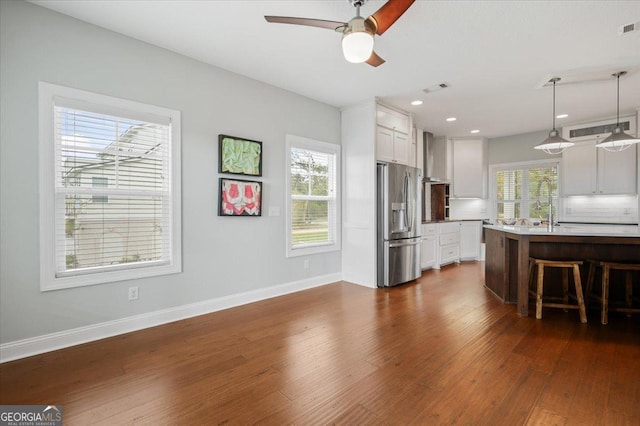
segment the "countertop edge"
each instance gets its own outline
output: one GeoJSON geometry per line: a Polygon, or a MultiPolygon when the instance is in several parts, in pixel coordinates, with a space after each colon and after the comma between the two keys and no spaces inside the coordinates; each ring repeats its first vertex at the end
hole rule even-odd
{"type": "Polygon", "coordinates": [[[632,229],[614,231],[610,229],[602,229],[610,225],[599,226],[597,225],[571,226],[560,226],[551,231],[546,230],[545,227],[533,230],[529,227],[525,227],[502,225],[484,225],[484,228],[518,235],[537,236],[556,236],[579,237],[610,237],[633,238],[640,238],[640,227],[637,225],[614,225],[620,227],[627,227],[632,229]]]}

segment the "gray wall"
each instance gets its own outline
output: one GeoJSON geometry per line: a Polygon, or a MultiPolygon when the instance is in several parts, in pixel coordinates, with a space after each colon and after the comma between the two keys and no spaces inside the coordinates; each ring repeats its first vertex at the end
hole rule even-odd
{"type": "Polygon", "coordinates": [[[284,177],[285,133],[336,143],[340,142],[340,114],[337,109],[280,89],[219,69],[22,1],[0,1],[0,82],[1,100],[0,167],[1,189],[0,232],[1,237],[0,308],[0,342],[3,343],[295,281],[341,271],[340,252],[291,259],[285,259],[284,177]],[[39,289],[38,178],[38,80],[180,110],[182,117],[183,273],[174,275],[41,293],[39,289]],[[260,218],[217,218],[217,135],[221,133],[263,141],[264,216],[260,218]],[[127,287],[139,285],[140,301],[127,301],[127,287]],[[268,206],[280,206],[282,216],[267,217],[268,206]],[[304,259],[310,259],[310,269],[303,269],[304,259]]]}
{"type": "Polygon", "coordinates": [[[548,137],[549,130],[541,131],[495,138],[489,140],[489,153],[488,164],[492,165],[497,164],[549,159],[554,158],[561,158],[561,155],[549,155],[540,150],[535,150],[533,147],[539,144],[548,137]]]}

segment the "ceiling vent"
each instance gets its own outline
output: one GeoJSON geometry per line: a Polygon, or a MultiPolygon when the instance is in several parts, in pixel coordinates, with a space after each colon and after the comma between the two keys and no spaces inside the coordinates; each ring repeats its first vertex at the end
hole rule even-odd
{"type": "Polygon", "coordinates": [[[633,32],[640,31],[640,21],[620,26],[618,30],[618,34],[621,35],[627,34],[633,32]]]}
{"type": "Polygon", "coordinates": [[[443,82],[444,83],[437,84],[423,89],[423,92],[427,93],[431,93],[450,87],[447,83],[443,82]]]}
{"type": "MultiPolygon", "coordinates": [[[[609,136],[612,132],[617,123],[615,119],[583,124],[572,126],[566,126],[562,128],[563,137],[569,141],[573,142],[582,141],[597,140],[609,136]]],[[[631,116],[629,117],[620,117],[620,125],[623,130],[632,134],[635,134],[635,117],[631,116]]]]}

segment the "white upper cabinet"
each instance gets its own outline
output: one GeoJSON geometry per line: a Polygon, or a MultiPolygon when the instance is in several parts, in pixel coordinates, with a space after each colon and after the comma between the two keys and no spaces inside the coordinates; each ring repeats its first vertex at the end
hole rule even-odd
{"type": "Polygon", "coordinates": [[[378,104],[377,109],[377,125],[399,132],[409,135],[410,127],[410,118],[408,114],[386,107],[382,105],[378,104]]]}
{"type": "Polygon", "coordinates": [[[610,152],[599,148],[597,152],[598,162],[597,185],[599,194],[636,194],[637,190],[636,184],[637,180],[636,153],[637,146],[635,145],[622,152],[610,152]]]}
{"type": "Polygon", "coordinates": [[[423,145],[424,131],[421,129],[413,128],[412,135],[412,144],[410,148],[409,163],[410,166],[419,168],[422,175],[424,175],[423,170],[423,145]]]}
{"type": "Polygon", "coordinates": [[[561,175],[563,195],[567,196],[574,195],[636,194],[637,190],[636,186],[637,178],[636,146],[633,146],[622,152],[611,152],[595,147],[596,141],[589,141],[577,143],[563,152],[562,157],[562,175],[561,175]]]}
{"type": "Polygon", "coordinates": [[[561,182],[562,180],[563,195],[587,195],[596,194],[597,170],[597,160],[595,142],[584,142],[577,143],[563,152],[562,157],[561,182]]]}
{"type": "Polygon", "coordinates": [[[488,141],[483,138],[466,138],[462,139],[454,138],[451,140],[452,146],[452,164],[453,168],[452,179],[452,194],[453,198],[487,198],[487,171],[488,141]]]}
{"type": "MultiPolygon", "coordinates": [[[[637,149],[635,145],[621,152],[611,152],[604,149],[594,147],[598,142],[609,136],[612,128],[618,120],[604,120],[596,122],[563,127],[562,132],[564,138],[576,144],[572,147],[568,148],[562,153],[561,187],[563,196],[580,195],[637,194],[637,149]]],[[[619,121],[625,128],[625,132],[636,135],[636,116],[620,117],[619,121]]]]}
{"type": "Polygon", "coordinates": [[[380,126],[377,127],[376,142],[376,159],[382,161],[393,162],[394,156],[394,131],[390,129],[380,126]]]}
{"type": "Polygon", "coordinates": [[[381,105],[377,105],[376,159],[380,161],[390,162],[408,165],[415,165],[415,152],[411,155],[412,142],[411,131],[411,117],[407,114],[391,109],[381,105]]]}

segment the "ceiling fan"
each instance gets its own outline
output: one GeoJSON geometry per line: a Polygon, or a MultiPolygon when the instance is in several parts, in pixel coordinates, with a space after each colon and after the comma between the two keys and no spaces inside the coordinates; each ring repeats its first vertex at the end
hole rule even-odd
{"type": "Polygon", "coordinates": [[[348,62],[359,63],[365,62],[370,65],[376,67],[386,62],[373,51],[374,35],[381,35],[399,19],[402,14],[410,7],[415,0],[389,0],[373,14],[366,18],[360,17],[360,7],[365,4],[368,0],[348,0],[356,9],[356,16],[348,22],[344,22],[294,17],[272,16],[264,16],[269,23],[282,23],[318,27],[332,30],[343,33],[342,42],[343,53],[348,62]]]}

